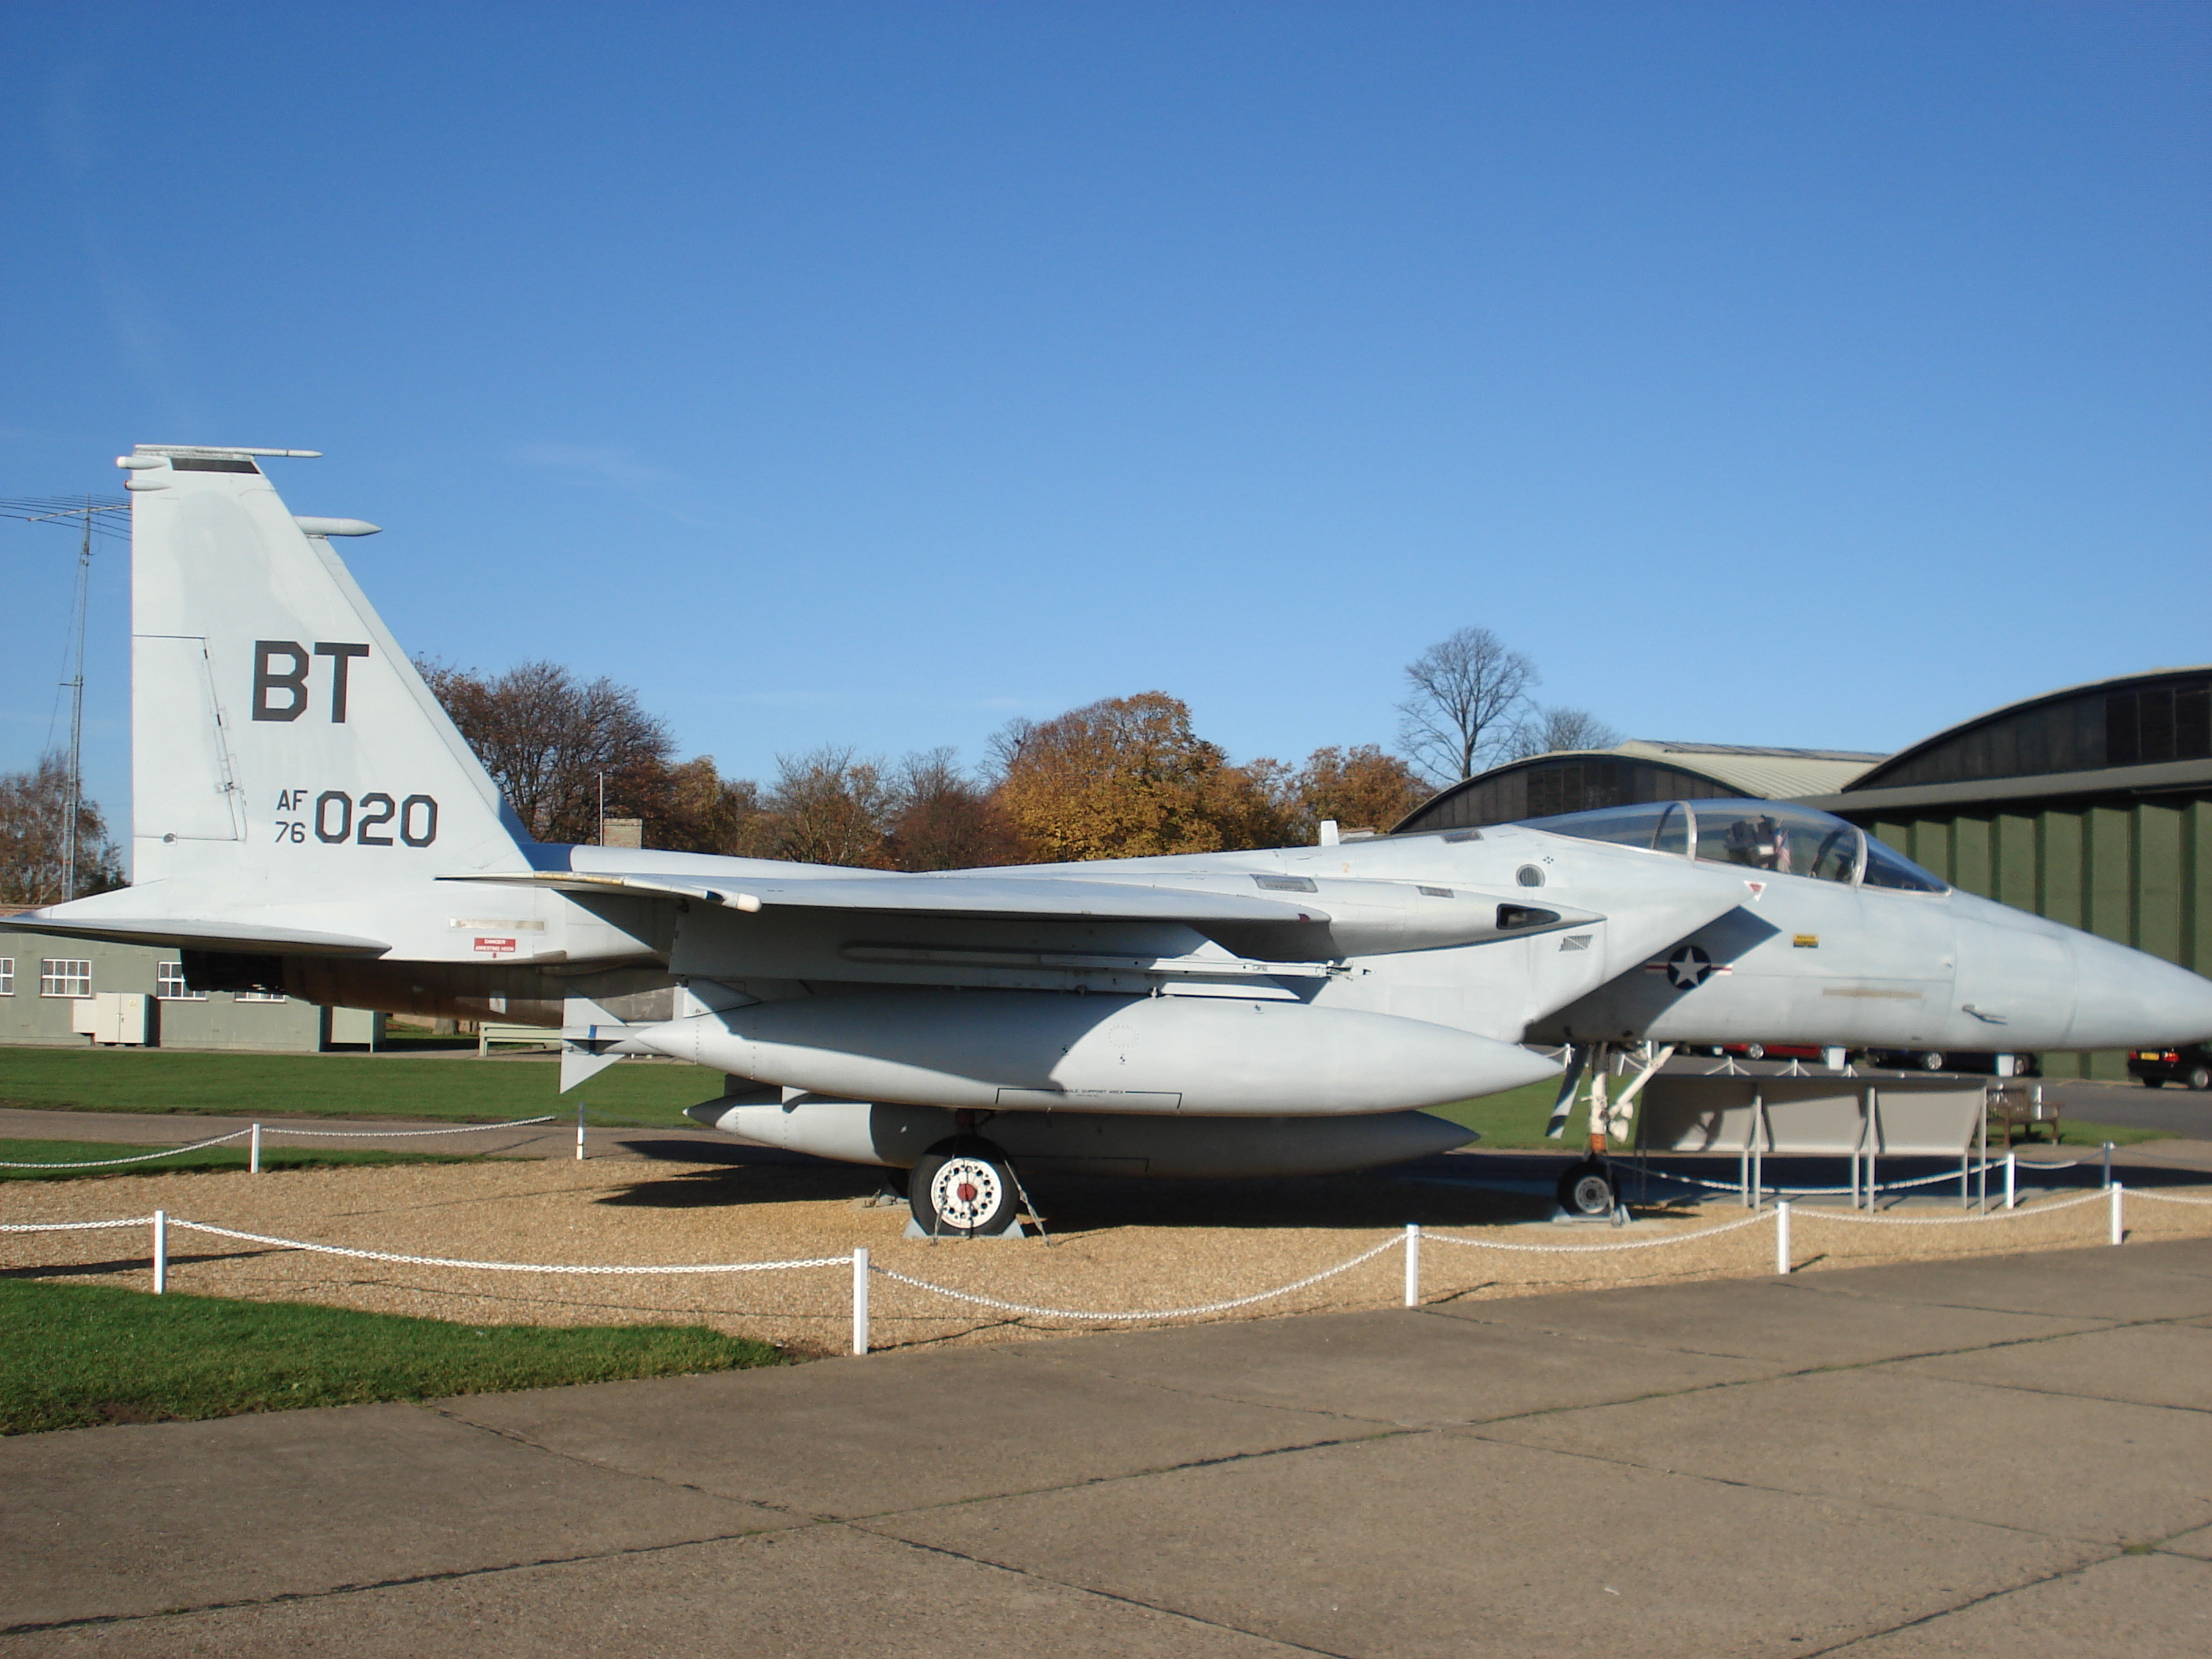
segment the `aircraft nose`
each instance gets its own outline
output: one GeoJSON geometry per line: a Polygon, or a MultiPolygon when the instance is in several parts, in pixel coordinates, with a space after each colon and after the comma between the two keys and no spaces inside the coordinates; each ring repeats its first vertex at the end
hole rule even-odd
{"type": "Polygon", "coordinates": [[[2078,935],[2072,940],[2075,957],[2075,1013],[2068,1046],[2081,1049],[2193,1042],[2212,1036],[2212,981],[2142,951],[2094,936],[2078,935]]]}

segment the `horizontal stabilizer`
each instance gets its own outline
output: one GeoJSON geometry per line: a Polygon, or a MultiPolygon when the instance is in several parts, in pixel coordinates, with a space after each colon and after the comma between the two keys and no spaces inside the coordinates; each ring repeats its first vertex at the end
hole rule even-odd
{"type": "Polygon", "coordinates": [[[354,936],[254,925],[216,919],[152,920],[88,917],[82,921],[56,919],[32,913],[7,918],[6,927],[25,932],[125,944],[167,945],[210,951],[338,957],[380,957],[392,950],[389,943],[354,936]]]}

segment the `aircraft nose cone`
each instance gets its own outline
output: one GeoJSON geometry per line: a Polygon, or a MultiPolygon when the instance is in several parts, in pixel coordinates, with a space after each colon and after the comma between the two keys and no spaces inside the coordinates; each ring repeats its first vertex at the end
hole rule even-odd
{"type": "Polygon", "coordinates": [[[2068,1046],[2081,1049],[2186,1043],[2212,1036],[2212,981],[2137,950],[2093,936],[2077,936],[2073,943],[2075,955],[2075,1012],[2068,1046]]]}

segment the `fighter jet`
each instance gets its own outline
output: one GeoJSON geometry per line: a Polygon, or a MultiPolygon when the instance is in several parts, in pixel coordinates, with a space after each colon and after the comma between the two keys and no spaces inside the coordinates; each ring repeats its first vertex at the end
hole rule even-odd
{"type": "MultiPolygon", "coordinates": [[[[176,945],[194,989],[279,991],[325,1005],[538,1024],[564,1033],[563,1088],[627,1054],[679,1057],[725,1073],[725,1092],[690,1115],[744,1139],[899,1171],[925,1231],[1000,1232],[1014,1219],[1023,1167],[1162,1176],[1318,1173],[1381,1166],[1466,1143],[1470,1133],[1425,1110],[1553,1078],[1598,1074],[1614,1047],[1743,1041],[2034,1051],[2177,1043],[2212,1035],[2212,983],[2148,956],[1954,890],[1842,820],[1757,800],[1662,804],[1504,826],[1259,851],[917,874],[533,842],[332,549],[374,524],[291,514],[259,463],[312,452],[143,444],[120,459],[132,501],[133,884],[49,908],[10,924],[49,933],[176,945]]],[[[1617,1114],[1594,1103],[1589,1150],[1596,1180],[1617,1114]]]]}

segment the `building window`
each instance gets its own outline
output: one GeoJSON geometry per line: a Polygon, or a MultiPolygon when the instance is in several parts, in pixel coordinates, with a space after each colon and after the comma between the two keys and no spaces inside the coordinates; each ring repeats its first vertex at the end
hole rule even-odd
{"type": "Polygon", "coordinates": [[[156,978],[156,997],[162,1000],[205,1000],[207,993],[190,990],[180,962],[157,963],[156,978]]]}
{"type": "Polygon", "coordinates": [[[91,983],[92,963],[85,959],[43,959],[41,963],[40,994],[41,997],[81,999],[88,998],[93,994],[91,983]]]}
{"type": "Polygon", "coordinates": [[[234,1002],[240,1003],[282,1004],[288,1000],[286,994],[259,992],[238,992],[234,994],[234,1002]]]}
{"type": "Polygon", "coordinates": [[[0,957],[0,996],[12,996],[15,993],[15,960],[11,957],[0,957]]]}

